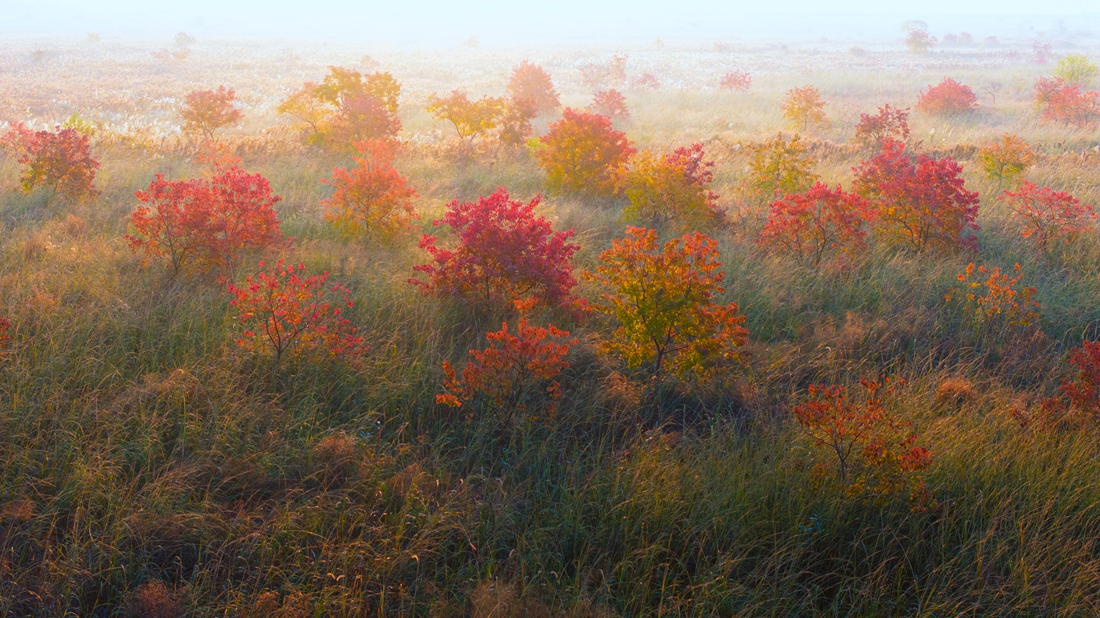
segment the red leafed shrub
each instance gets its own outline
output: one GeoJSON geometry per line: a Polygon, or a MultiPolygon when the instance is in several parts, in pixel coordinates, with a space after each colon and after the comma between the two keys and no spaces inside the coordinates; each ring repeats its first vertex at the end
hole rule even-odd
{"type": "Polygon", "coordinates": [[[232,104],[235,99],[235,93],[233,89],[227,89],[222,85],[216,90],[193,91],[186,96],[180,114],[184,120],[183,131],[190,133],[199,133],[212,140],[217,129],[237,122],[243,118],[243,113],[232,104]]]}
{"type": "Polygon", "coordinates": [[[630,116],[623,94],[616,90],[612,89],[595,93],[593,100],[586,110],[590,113],[599,114],[612,118],[614,120],[628,120],[630,116]]]}
{"type": "Polygon", "coordinates": [[[243,330],[237,343],[249,350],[268,348],[274,357],[276,367],[284,356],[326,355],[333,358],[355,358],[365,353],[364,338],[356,335],[356,330],[343,315],[343,309],[352,307],[349,290],[339,282],[327,287],[328,274],[304,276],[305,265],[285,266],[280,259],[271,271],[260,270],[255,277],[248,275],[241,287],[228,282],[227,291],[232,298],[229,305],[235,309],[235,317],[243,330]]]}
{"type": "Polygon", "coordinates": [[[1045,120],[1054,121],[1076,126],[1085,126],[1097,120],[1100,115],[1100,93],[1084,90],[1080,84],[1069,85],[1061,78],[1041,78],[1034,85],[1034,100],[1041,110],[1041,117],[1045,120]]]}
{"type": "Polygon", "coordinates": [[[1040,251],[1046,251],[1051,241],[1070,242],[1081,234],[1094,231],[1094,223],[1096,216],[1091,206],[1080,202],[1077,198],[1065,192],[1056,191],[1048,187],[1039,187],[1033,183],[1025,181],[1018,192],[1004,191],[999,198],[1010,206],[1014,217],[1022,221],[1021,236],[1026,239],[1032,239],[1040,251]]]}
{"type": "Polygon", "coordinates": [[[394,139],[401,130],[401,124],[396,114],[390,111],[383,100],[369,94],[362,94],[342,98],[332,123],[331,134],[326,143],[332,149],[354,152],[354,143],[362,141],[388,139],[394,139]]]}
{"type": "Polygon", "coordinates": [[[576,345],[577,339],[568,340],[570,333],[552,326],[538,327],[529,324],[526,312],[533,304],[532,299],[515,303],[521,312],[515,334],[510,333],[507,322],[503,322],[501,330],[485,335],[491,345],[483,350],[469,350],[471,360],[465,365],[461,377],[446,360],[442,365],[446,378],[443,385],[445,392],[436,396],[437,403],[457,407],[480,398],[494,409],[500,430],[511,426],[514,415],[534,409],[541,410],[553,418],[562,393],[560,383],[554,379],[569,365],[565,359],[571,346],[576,345]]]}
{"type": "MultiPolygon", "coordinates": [[[[911,423],[894,419],[883,404],[882,396],[891,389],[876,381],[862,380],[859,395],[851,396],[845,386],[814,385],[809,387],[807,399],[793,408],[795,417],[814,445],[834,457],[837,476],[849,495],[883,500],[906,490],[914,507],[921,509],[930,506],[931,497],[920,475],[933,463],[929,449],[917,445],[918,436],[912,432],[911,423]]],[[[823,472],[830,467],[822,462],[818,469],[823,472]]]]}
{"type": "Polygon", "coordinates": [[[532,298],[541,304],[554,307],[579,307],[579,301],[570,293],[576,282],[572,273],[572,256],[580,247],[568,241],[574,231],[554,232],[549,220],[534,213],[540,201],[538,195],[527,204],[511,199],[505,188],[500,188],[491,196],[467,203],[451,202],[442,220],[435,221],[434,225],[447,225],[458,237],[454,249],[437,247],[437,237],[425,234],[418,245],[432,255],[432,262],[414,268],[426,276],[426,282],[412,277],[409,282],[420,286],[428,293],[459,298],[478,305],[510,306],[517,300],[532,298]]]}
{"type": "Polygon", "coordinates": [[[1049,43],[1042,43],[1038,41],[1034,41],[1032,46],[1034,57],[1034,63],[1040,65],[1044,65],[1048,63],[1053,49],[1049,43]]]}
{"type": "Polygon", "coordinates": [[[876,211],[875,232],[889,242],[902,245],[919,252],[930,249],[977,248],[976,223],[979,202],[977,192],[966,191],[961,167],[950,157],[936,160],[921,154],[915,160],[905,153],[905,144],[886,138],[879,154],[855,168],[855,191],[871,202],[876,211]]]}
{"type": "Polygon", "coordinates": [[[11,328],[11,322],[6,318],[0,317],[0,354],[3,354],[3,351],[10,347],[12,339],[10,332],[11,328]]]}
{"type": "Polygon", "coordinates": [[[142,252],[146,263],[155,258],[167,258],[172,272],[190,268],[199,269],[222,268],[235,262],[243,250],[269,247],[282,239],[279,221],[274,206],[281,198],[273,194],[267,181],[261,174],[249,174],[236,166],[221,170],[210,179],[201,178],[169,182],[162,173],[157,175],[146,191],[139,191],[135,194],[141,205],[130,215],[133,234],[125,235],[132,250],[142,252]]]}
{"type": "Polygon", "coordinates": [[[661,81],[654,73],[644,73],[637,76],[631,80],[631,88],[638,90],[655,92],[661,89],[661,81]]]}
{"type": "Polygon", "coordinates": [[[903,142],[909,139],[910,131],[907,121],[909,108],[901,109],[886,104],[878,109],[878,113],[874,115],[860,113],[860,119],[855,128],[854,141],[862,146],[876,148],[880,145],[883,140],[888,138],[903,142]]]}
{"type": "Polygon", "coordinates": [[[604,291],[594,309],[614,318],[619,326],[602,345],[604,351],[621,357],[632,370],[648,366],[650,375],[659,376],[666,370],[680,378],[691,377],[710,378],[716,369],[740,360],[738,348],[747,342],[747,333],[736,303],[720,304],[714,298],[725,291],[721,284],[723,278],[716,241],[696,232],[659,244],[656,230],[627,227],[627,236],[613,241],[612,248],[602,252],[595,273],[585,273],[586,278],[599,284],[604,291]]]}
{"type": "Polygon", "coordinates": [[[17,122],[1,141],[0,146],[14,153],[19,164],[24,166],[20,176],[21,185],[24,191],[31,192],[40,188],[45,188],[72,200],[89,199],[99,194],[94,185],[95,176],[100,164],[90,154],[88,137],[74,129],[57,127],[55,131],[32,131],[17,122]]]}
{"type": "Polygon", "coordinates": [[[542,67],[525,60],[514,67],[507,87],[507,91],[511,98],[517,101],[526,99],[532,101],[536,115],[554,112],[561,107],[557,92],[554,87],[550,76],[542,67]]]}
{"type": "Polygon", "coordinates": [[[752,79],[750,73],[743,71],[729,71],[723,75],[720,81],[720,86],[731,91],[745,91],[750,88],[752,79]]]}
{"type": "Polygon", "coordinates": [[[1069,362],[1077,367],[1077,375],[1072,379],[1063,379],[1060,389],[1062,393],[1072,406],[1094,418],[1100,419],[1100,342],[1084,341],[1080,347],[1071,350],[1068,357],[1069,362]]]}
{"type": "Polygon", "coordinates": [[[621,171],[636,150],[623,132],[614,129],[610,118],[603,115],[586,113],[566,108],[563,113],[563,117],[550,125],[548,133],[540,138],[536,154],[540,167],[546,172],[548,186],[553,192],[588,194],[596,196],[614,195],[621,171]]]}
{"type": "Polygon", "coordinates": [[[794,256],[799,263],[806,263],[816,268],[829,257],[840,263],[854,258],[867,249],[864,225],[875,214],[869,202],[858,195],[844,192],[839,185],[834,191],[820,182],[807,192],[787,195],[771,203],[769,218],[757,241],[758,245],[794,256]]]}
{"type": "Polygon", "coordinates": [[[701,142],[687,147],[677,148],[674,152],[657,157],[646,151],[641,151],[632,158],[630,166],[622,181],[622,189],[631,203],[623,210],[623,219],[642,223],[654,227],[662,227],[673,222],[684,232],[724,222],[725,214],[716,204],[717,197],[709,188],[713,178],[713,162],[704,160],[705,155],[701,142]]]}
{"type": "Polygon", "coordinates": [[[921,92],[918,98],[917,109],[922,112],[935,115],[944,115],[957,114],[969,111],[977,106],[977,98],[970,87],[960,83],[951,78],[945,78],[942,82],[935,86],[931,86],[926,90],[921,92]]]}
{"type": "Polygon", "coordinates": [[[352,158],[358,167],[353,169],[333,168],[333,179],[321,181],[334,187],[333,195],[320,203],[326,207],[325,218],[343,233],[356,237],[368,237],[374,240],[389,241],[397,235],[411,229],[411,221],[419,217],[412,202],[418,195],[401,174],[392,167],[397,145],[392,141],[375,140],[354,143],[361,156],[352,158]]]}

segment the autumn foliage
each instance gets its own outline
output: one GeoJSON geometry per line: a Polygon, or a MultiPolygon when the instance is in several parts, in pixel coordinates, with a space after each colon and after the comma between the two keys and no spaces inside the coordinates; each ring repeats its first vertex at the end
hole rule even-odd
{"type": "Polygon", "coordinates": [[[781,107],[784,116],[794,126],[804,131],[810,126],[824,124],[827,119],[823,108],[827,105],[821,98],[819,91],[814,86],[805,86],[800,88],[795,88],[787,92],[781,107]]]}
{"type": "Polygon", "coordinates": [[[926,53],[938,40],[934,37],[930,36],[928,32],[919,28],[915,28],[908,31],[905,41],[907,47],[911,53],[919,54],[926,53]]]}
{"type": "Polygon", "coordinates": [[[951,78],[944,78],[942,82],[921,92],[918,97],[917,110],[932,115],[949,115],[967,112],[977,107],[977,98],[970,87],[960,83],[951,78]]]}
{"type": "Polygon", "coordinates": [[[1032,240],[1039,251],[1046,251],[1052,242],[1071,242],[1082,234],[1094,231],[1095,213],[1090,205],[1082,204],[1080,200],[1068,193],[1054,190],[1049,187],[1040,187],[1030,182],[1024,182],[1017,192],[1004,191],[1000,199],[1008,205],[1014,218],[1021,222],[1020,234],[1023,238],[1032,240]]]}
{"type": "Polygon", "coordinates": [[[416,266],[415,270],[425,276],[425,280],[411,278],[408,282],[421,286],[425,292],[444,297],[455,297],[476,305],[509,307],[516,301],[531,297],[544,306],[578,308],[580,302],[570,294],[576,282],[572,273],[572,256],[580,247],[569,241],[574,231],[554,232],[549,220],[534,213],[541,199],[536,197],[526,204],[511,199],[506,189],[500,188],[493,194],[468,203],[451,202],[442,220],[434,221],[435,226],[447,225],[457,237],[454,247],[449,249],[437,245],[438,237],[424,234],[418,245],[433,257],[430,263],[416,266]]]}
{"type": "Polygon", "coordinates": [[[1063,379],[1060,388],[1061,393],[1068,401],[1071,407],[1085,414],[1094,420],[1100,420],[1100,342],[1092,341],[1084,341],[1081,346],[1071,350],[1067,359],[1076,369],[1076,375],[1072,378],[1063,379]]]}
{"type": "Polygon", "coordinates": [[[507,87],[508,95],[515,101],[529,100],[533,104],[535,116],[557,111],[561,107],[558,96],[549,74],[540,66],[525,60],[514,67],[507,87]]]}
{"type": "Polygon", "coordinates": [[[295,119],[299,128],[303,129],[307,143],[339,151],[355,153],[354,143],[359,141],[396,138],[402,126],[397,115],[401,86],[388,72],[362,74],[358,71],[330,65],[329,72],[320,83],[307,82],[281,102],[276,110],[295,119]]]}
{"type": "Polygon", "coordinates": [[[595,272],[585,275],[604,289],[594,309],[614,318],[619,325],[602,345],[604,351],[621,357],[631,369],[646,368],[651,375],[658,376],[666,372],[681,378],[692,376],[705,378],[721,367],[740,360],[739,348],[747,341],[747,331],[742,327],[745,317],[739,314],[737,303],[719,304],[715,297],[725,292],[717,243],[703,234],[696,232],[659,244],[656,230],[628,227],[626,237],[614,240],[611,248],[602,252],[595,272]]]}
{"type": "Polygon", "coordinates": [[[439,120],[450,122],[455,128],[460,139],[471,143],[476,137],[486,134],[498,126],[506,109],[506,103],[503,98],[484,96],[475,101],[470,101],[466,93],[455,89],[449,96],[441,98],[434,94],[430,95],[426,110],[439,120]]]}
{"type": "Polygon", "coordinates": [[[952,288],[945,296],[946,302],[959,302],[967,326],[978,336],[983,339],[999,337],[1009,330],[1031,326],[1038,321],[1039,303],[1034,299],[1037,292],[1035,287],[1020,284],[1023,277],[1022,267],[1018,263],[1014,265],[1013,274],[1002,273],[999,267],[989,268],[984,265],[979,266],[969,263],[965,270],[956,276],[962,288],[952,288]]]}
{"type": "Polygon", "coordinates": [[[366,237],[378,241],[389,241],[397,235],[411,229],[411,221],[418,217],[412,200],[419,195],[392,165],[397,144],[389,141],[375,140],[355,143],[360,155],[352,158],[357,167],[351,169],[333,168],[333,179],[321,181],[334,187],[333,196],[321,202],[326,208],[325,219],[342,232],[353,237],[366,237]]]}
{"type": "Polygon", "coordinates": [[[200,134],[206,138],[212,140],[217,129],[239,122],[243,117],[243,113],[232,104],[236,97],[234,90],[219,86],[217,90],[193,91],[186,95],[180,114],[184,121],[183,130],[187,132],[200,134]]]}
{"type": "Polygon", "coordinates": [[[274,205],[281,199],[273,193],[267,180],[261,174],[250,174],[234,166],[218,171],[213,177],[174,181],[167,180],[163,174],[157,174],[146,191],[135,192],[140,205],[131,215],[132,234],[125,235],[132,250],[141,253],[146,264],[155,259],[167,259],[170,270],[175,273],[183,269],[200,269],[222,268],[234,264],[244,250],[268,247],[283,239],[274,205]]]}
{"type": "Polygon", "coordinates": [[[769,202],[786,194],[807,191],[817,182],[818,177],[813,171],[815,163],[806,145],[797,134],[787,140],[780,134],[773,140],[758,143],[751,146],[751,157],[748,165],[750,173],[744,184],[746,191],[755,197],[769,202]]]}
{"type": "Polygon", "coordinates": [[[760,247],[793,256],[798,262],[817,267],[829,260],[841,265],[854,259],[867,248],[865,222],[873,218],[874,212],[868,201],[858,195],[844,192],[839,185],[834,190],[820,182],[807,192],[786,195],[771,204],[768,220],[756,241],[760,247]]]}
{"type": "Polygon", "coordinates": [[[913,159],[906,151],[904,143],[888,139],[882,143],[881,152],[870,160],[862,162],[856,169],[855,191],[871,202],[876,210],[876,233],[887,241],[921,252],[927,250],[949,250],[961,247],[976,249],[978,194],[966,190],[961,167],[950,157],[934,159],[922,154],[913,159]]]}
{"type": "Polygon", "coordinates": [[[595,93],[592,102],[586,109],[587,113],[600,114],[609,117],[613,120],[617,120],[621,121],[628,120],[630,116],[623,94],[617,90],[612,89],[603,91],[595,93]]]}
{"type": "Polygon", "coordinates": [[[271,271],[261,270],[255,277],[248,275],[241,287],[229,282],[227,288],[236,320],[242,329],[238,344],[250,350],[267,349],[273,356],[275,367],[286,357],[322,357],[355,359],[367,351],[363,339],[343,314],[343,309],[352,307],[349,290],[341,284],[327,285],[328,274],[305,276],[304,264],[285,266],[283,260],[279,260],[271,271]]]}
{"type": "Polygon", "coordinates": [[[872,148],[878,148],[883,140],[890,139],[906,143],[910,136],[910,130],[908,124],[908,108],[900,109],[887,104],[878,109],[878,113],[873,115],[862,113],[856,126],[853,140],[862,146],[872,148]]]}
{"type": "Polygon", "coordinates": [[[9,132],[0,139],[0,147],[14,153],[17,161],[23,167],[20,176],[21,187],[28,193],[38,189],[46,189],[71,200],[83,200],[92,198],[99,193],[94,184],[96,173],[101,164],[91,156],[88,137],[74,129],[57,127],[54,131],[31,131],[20,123],[16,123],[9,132]]]}
{"type": "Polygon", "coordinates": [[[750,73],[743,71],[729,71],[723,75],[720,81],[720,86],[731,91],[745,91],[750,88],[752,79],[750,73]]]}
{"type": "Polygon", "coordinates": [[[540,167],[546,172],[548,188],[557,193],[587,194],[597,196],[609,196],[614,194],[621,172],[636,150],[623,132],[614,129],[610,117],[578,111],[566,108],[563,113],[563,117],[550,125],[548,133],[540,138],[536,154],[540,167]]]}
{"type": "Polygon", "coordinates": [[[1041,119],[1077,126],[1086,126],[1100,118],[1100,93],[1084,90],[1080,84],[1068,84],[1061,78],[1044,78],[1040,77],[1034,87],[1034,100],[1041,110],[1041,119]]]}
{"type": "Polygon", "coordinates": [[[717,196],[710,190],[713,162],[704,160],[705,156],[702,143],[697,143],[687,147],[676,148],[672,153],[656,156],[647,151],[640,151],[632,158],[629,170],[623,175],[622,190],[630,204],[623,210],[623,219],[654,228],[665,228],[672,225],[682,233],[718,224],[724,220],[724,214],[716,202],[717,196]]]}
{"type": "Polygon", "coordinates": [[[6,318],[0,317],[0,356],[11,346],[12,338],[10,333],[11,327],[11,322],[6,318]]]}
{"type": "Polygon", "coordinates": [[[1017,136],[1006,133],[994,141],[981,147],[978,153],[978,159],[987,177],[1003,182],[1015,182],[1036,160],[1035,153],[1025,140],[1017,136]]]}
{"type": "Polygon", "coordinates": [[[551,325],[546,327],[533,326],[528,322],[526,310],[531,308],[533,299],[516,303],[520,313],[515,333],[510,332],[506,321],[499,331],[485,335],[491,345],[483,350],[469,350],[471,358],[460,375],[448,361],[443,363],[445,392],[436,396],[437,403],[459,408],[466,403],[481,400],[493,408],[500,429],[509,429],[515,415],[538,411],[552,417],[562,394],[561,385],[555,379],[569,364],[565,359],[571,346],[577,343],[576,339],[568,339],[570,334],[551,325]]]}

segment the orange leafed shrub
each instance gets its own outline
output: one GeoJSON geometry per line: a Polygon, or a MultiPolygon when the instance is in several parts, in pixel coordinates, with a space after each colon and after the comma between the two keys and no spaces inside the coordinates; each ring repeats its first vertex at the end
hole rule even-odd
{"type": "Polygon", "coordinates": [[[140,205],[131,215],[132,233],[125,236],[133,252],[142,252],[145,263],[157,258],[167,258],[170,270],[222,268],[234,264],[243,250],[268,247],[283,239],[274,205],[281,199],[271,191],[268,181],[261,174],[249,174],[235,166],[219,171],[214,177],[174,181],[166,180],[163,174],[157,174],[146,191],[135,192],[140,205]]]}
{"type": "MultiPolygon", "coordinates": [[[[844,386],[810,385],[806,400],[793,408],[795,417],[814,445],[835,457],[837,476],[849,495],[885,499],[905,491],[917,508],[926,508],[931,500],[921,475],[933,462],[928,448],[916,445],[918,437],[911,429],[911,423],[894,419],[883,404],[883,385],[876,381],[862,380],[859,394],[853,397],[844,386]]],[[[824,464],[818,469],[828,469],[824,464]]]]}
{"type": "Polygon", "coordinates": [[[1023,275],[1021,265],[1015,264],[1014,269],[1015,277],[1003,272],[997,266],[991,270],[983,265],[977,267],[972,262],[956,277],[963,285],[962,289],[952,289],[944,296],[947,303],[957,299],[962,304],[964,314],[970,326],[981,336],[988,336],[1006,328],[1019,328],[1035,324],[1038,318],[1039,303],[1035,300],[1036,288],[1029,286],[1023,287],[1019,285],[1023,275]]]}
{"type": "Polygon", "coordinates": [[[180,114],[184,121],[183,130],[189,133],[199,133],[207,139],[214,139],[214,134],[217,129],[236,123],[243,118],[243,113],[232,104],[235,99],[235,90],[219,86],[218,90],[193,91],[186,96],[180,114]]]}
{"type": "Polygon", "coordinates": [[[1022,175],[1034,162],[1036,157],[1034,152],[1025,140],[1017,136],[1005,133],[992,143],[983,146],[979,149],[978,158],[987,177],[1001,181],[1012,182],[1022,175]]]}
{"type": "Polygon", "coordinates": [[[304,277],[305,265],[285,266],[280,259],[271,271],[260,270],[255,277],[249,275],[240,287],[229,282],[226,287],[236,319],[243,330],[237,344],[250,350],[266,348],[273,354],[275,367],[285,356],[326,355],[333,358],[356,358],[367,352],[363,339],[343,314],[343,309],[352,307],[349,289],[338,283],[327,287],[328,273],[304,277]]]}
{"type": "Polygon", "coordinates": [[[1042,119],[1077,126],[1086,126],[1100,118],[1100,93],[1084,90],[1080,84],[1068,84],[1061,77],[1049,78],[1040,77],[1034,87],[1034,99],[1041,112],[1042,119]]]}
{"type": "Polygon", "coordinates": [[[623,219],[656,228],[662,228],[674,223],[681,233],[711,226],[724,221],[724,213],[716,204],[717,197],[709,188],[714,176],[710,170],[714,163],[704,160],[703,144],[697,143],[687,147],[677,148],[674,152],[657,157],[646,151],[640,151],[632,158],[629,170],[624,174],[621,186],[630,203],[623,211],[623,219]]]}
{"type": "Polygon", "coordinates": [[[1017,192],[1004,191],[999,198],[1011,208],[1013,217],[1022,221],[1021,234],[1023,238],[1033,240],[1040,251],[1046,251],[1051,241],[1062,242],[1070,242],[1082,234],[1095,231],[1094,224],[1096,216],[1091,206],[1080,202],[1077,198],[1065,192],[1056,191],[1048,187],[1040,187],[1030,182],[1025,182],[1017,192]]]}
{"type": "Polygon", "coordinates": [[[610,117],[614,120],[628,120],[630,116],[623,94],[616,90],[612,89],[595,93],[593,100],[586,110],[590,113],[599,114],[610,117]]]}
{"type": "Polygon", "coordinates": [[[507,87],[507,91],[513,101],[528,100],[532,102],[535,113],[532,117],[556,111],[561,107],[558,96],[549,74],[540,66],[525,60],[514,67],[507,87]]]}
{"type": "Polygon", "coordinates": [[[724,277],[715,240],[697,232],[659,244],[656,230],[628,227],[626,237],[615,240],[611,248],[601,253],[596,272],[584,275],[605,289],[594,308],[618,321],[618,327],[602,345],[603,351],[620,356],[632,370],[647,366],[652,376],[667,371],[681,378],[691,375],[702,378],[710,377],[716,369],[740,360],[738,348],[747,342],[747,332],[742,325],[746,317],[739,314],[737,303],[719,304],[715,297],[725,291],[721,284],[724,277]]]}
{"type": "Polygon", "coordinates": [[[547,182],[551,191],[559,193],[589,194],[596,196],[614,195],[621,171],[636,150],[623,132],[613,129],[610,117],[582,112],[566,108],[561,119],[551,124],[547,134],[541,137],[536,155],[540,166],[547,175],[547,182]]]}
{"type": "Polygon", "coordinates": [[[361,156],[352,158],[357,167],[353,169],[333,168],[333,179],[321,181],[334,187],[333,196],[321,202],[326,208],[324,218],[342,232],[354,237],[368,237],[374,240],[389,241],[399,234],[411,230],[411,220],[419,218],[412,201],[419,195],[392,165],[397,145],[389,141],[376,140],[354,143],[361,156]]]}
{"type": "Polygon", "coordinates": [[[342,98],[332,120],[325,142],[330,149],[354,152],[354,144],[362,141],[395,139],[402,126],[396,114],[390,112],[383,101],[369,94],[363,94],[342,98]]]}
{"type": "Polygon", "coordinates": [[[534,303],[530,300],[515,303],[521,314],[514,334],[510,333],[507,321],[502,324],[501,330],[485,335],[491,345],[483,350],[470,350],[471,361],[466,364],[460,377],[449,361],[443,363],[445,393],[437,395],[437,403],[458,408],[466,403],[480,399],[493,406],[500,429],[508,429],[516,413],[523,414],[531,410],[540,410],[552,417],[562,393],[560,383],[554,379],[569,365],[565,359],[571,346],[576,345],[577,339],[568,340],[570,333],[552,326],[538,327],[529,324],[526,313],[534,303]]]}
{"type": "Polygon", "coordinates": [[[865,147],[877,148],[887,138],[903,142],[907,141],[910,136],[910,131],[907,121],[909,108],[901,109],[886,104],[878,109],[878,113],[874,115],[860,113],[860,119],[856,126],[853,141],[865,147]]]}
{"type": "Polygon", "coordinates": [[[819,91],[814,86],[806,86],[799,88],[795,88],[787,92],[781,107],[783,114],[795,127],[800,127],[804,132],[809,126],[824,124],[827,119],[823,109],[827,105],[821,98],[819,91]]]}
{"type": "Polygon", "coordinates": [[[969,111],[977,106],[977,98],[970,87],[960,83],[951,78],[945,78],[942,82],[935,86],[931,86],[926,90],[921,92],[918,98],[917,109],[922,112],[934,115],[944,115],[957,114],[969,111]]]}
{"type": "Polygon", "coordinates": [[[864,223],[874,217],[874,211],[866,200],[857,195],[844,192],[839,185],[834,191],[820,182],[806,192],[787,195],[771,203],[769,218],[757,241],[759,246],[794,256],[799,263],[806,263],[816,268],[829,258],[840,264],[855,258],[867,248],[864,223]]]}
{"type": "Polygon", "coordinates": [[[745,91],[750,88],[752,79],[750,73],[743,71],[729,71],[723,75],[720,81],[720,86],[731,91],[745,91]]]}
{"type": "Polygon", "coordinates": [[[55,131],[32,131],[17,122],[0,141],[0,146],[15,153],[17,162],[23,166],[20,176],[21,187],[28,193],[43,187],[70,200],[83,200],[95,197],[99,193],[94,184],[96,173],[101,164],[91,156],[88,137],[74,129],[57,127],[55,131]]]}

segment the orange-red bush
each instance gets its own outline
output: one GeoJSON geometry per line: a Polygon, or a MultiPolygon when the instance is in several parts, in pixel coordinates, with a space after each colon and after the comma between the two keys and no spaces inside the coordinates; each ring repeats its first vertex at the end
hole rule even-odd
{"type": "Polygon", "coordinates": [[[886,104],[878,109],[878,113],[874,115],[860,113],[860,119],[855,128],[854,141],[862,146],[877,148],[883,140],[888,138],[903,142],[909,139],[910,131],[907,121],[909,108],[901,109],[886,104]]]}
{"type": "Polygon", "coordinates": [[[1010,206],[1014,217],[1022,221],[1021,234],[1023,238],[1033,240],[1040,251],[1046,251],[1051,241],[1062,242],[1070,242],[1082,234],[1094,231],[1094,223],[1096,216],[1091,206],[1080,202],[1077,198],[1065,192],[1056,191],[1048,187],[1040,187],[1030,182],[1025,182],[1017,192],[1004,191],[999,198],[1010,206]]]}
{"type": "Polygon", "coordinates": [[[535,116],[556,111],[560,108],[558,94],[553,85],[550,75],[540,66],[525,60],[514,67],[506,90],[514,101],[530,100],[534,106],[535,116]]]}
{"type": "Polygon", "coordinates": [[[614,129],[610,117],[582,112],[566,108],[561,119],[551,124],[547,134],[541,137],[536,155],[540,166],[546,173],[548,186],[554,192],[588,194],[598,196],[609,196],[614,194],[622,170],[636,150],[623,132],[614,129]]]}
{"type": "Polygon", "coordinates": [[[806,192],[787,195],[771,203],[769,218],[757,240],[759,246],[791,255],[800,263],[807,263],[816,268],[829,258],[840,264],[851,260],[867,249],[864,222],[873,218],[874,211],[868,201],[858,195],[844,192],[839,185],[834,191],[820,182],[806,192]]]}
{"type": "Polygon", "coordinates": [[[234,90],[219,86],[218,90],[193,91],[186,96],[180,114],[184,120],[183,131],[191,133],[199,133],[212,140],[217,129],[237,122],[243,118],[243,113],[233,105],[235,94],[234,90]]]}
{"type": "Polygon", "coordinates": [[[99,194],[94,185],[95,175],[101,164],[90,155],[88,137],[71,128],[65,129],[58,127],[53,131],[31,131],[20,123],[16,123],[0,142],[0,146],[15,153],[17,162],[24,167],[19,178],[24,191],[31,192],[40,188],[45,188],[72,200],[90,199],[99,194]]]}
{"type": "Polygon", "coordinates": [[[977,98],[970,87],[960,83],[951,78],[945,78],[942,82],[935,86],[931,86],[926,90],[921,92],[918,98],[917,109],[922,112],[935,115],[944,115],[957,114],[969,111],[977,106],[977,98]]]}
{"type": "Polygon", "coordinates": [[[1085,126],[1100,118],[1100,93],[1084,90],[1080,84],[1068,84],[1061,78],[1044,78],[1040,77],[1034,87],[1034,100],[1041,109],[1042,119],[1078,126],[1085,126]]]}
{"type": "Polygon", "coordinates": [[[740,71],[729,71],[723,75],[720,81],[720,86],[731,91],[747,91],[751,85],[752,78],[748,72],[740,71]]]}
{"type": "Polygon", "coordinates": [[[616,90],[612,89],[595,93],[592,103],[586,109],[589,113],[600,114],[611,118],[614,120],[627,120],[630,116],[623,94],[616,90]]]}
{"type": "Polygon", "coordinates": [[[353,169],[333,168],[333,179],[321,181],[334,187],[333,196],[321,202],[326,208],[325,219],[345,234],[357,237],[366,237],[380,241],[389,241],[399,234],[411,229],[411,221],[418,217],[412,201],[418,194],[392,165],[397,144],[389,141],[376,140],[354,143],[361,156],[352,158],[357,167],[353,169]]]}

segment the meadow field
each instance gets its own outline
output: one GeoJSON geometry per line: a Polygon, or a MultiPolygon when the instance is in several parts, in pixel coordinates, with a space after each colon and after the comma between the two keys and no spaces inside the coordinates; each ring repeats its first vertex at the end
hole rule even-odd
{"type": "MultiPolygon", "coordinates": [[[[10,138],[0,158],[0,346],[0,616],[469,616],[473,617],[798,616],[1096,616],[1100,610],[1100,350],[1100,244],[1092,217],[1050,219],[1050,243],[1037,243],[1003,194],[1030,182],[1094,205],[1100,198],[1100,106],[1071,122],[1043,114],[1034,89],[1069,53],[1100,59],[1100,45],[1087,39],[986,41],[911,54],[902,43],[654,41],[627,45],[434,49],[245,41],[129,40],[93,37],[7,40],[0,48],[0,133],[75,130],[98,163],[93,193],[76,197],[26,182],[27,160],[10,138]],[[708,216],[685,225],[672,214],[656,228],[661,243],[696,230],[714,242],[723,277],[696,331],[674,333],[681,350],[714,334],[705,320],[736,302],[716,363],[710,348],[655,363],[644,347],[613,345],[623,319],[608,306],[607,252],[632,224],[632,194],[555,186],[542,159],[553,123],[610,87],[624,94],[629,116],[613,120],[635,148],[659,155],[698,143],[713,163],[708,216]],[[907,111],[906,155],[958,162],[966,191],[976,192],[976,241],[914,247],[879,225],[885,208],[871,191],[849,247],[839,238],[820,262],[760,240],[783,190],[761,189],[761,159],[779,135],[804,147],[771,163],[805,162],[794,185],[803,193],[814,180],[854,193],[861,167],[880,153],[879,144],[858,140],[861,119],[887,105],[907,111]],[[332,67],[389,74],[400,84],[393,168],[414,190],[415,219],[386,237],[332,224],[333,170],[357,165],[332,136],[322,144],[278,106],[306,82],[322,82],[332,67]],[[432,223],[502,188],[546,219],[556,231],[572,230],[570,304],[483,302],[410,282],[433,257],[419,245],[422,232],[453,248],[459,234],[432,223]],[[139,197],[155,180],[208,179],[231,165],[269,181],[282,239],[214,262],[177,268],[133,242],[139,197]],[[312,353],[325,335],[292,343],[281,358],[246,324],[233,291],[280,259],[347,287],[342,326],[361,340],[312,353]],[[560,109],[539,115],[519,147],[505,148],[491,129],[461,141],[454,126],[427,111],[435,95],[504,96],[514,67],[526,60],[543,67],[560,96],[560,109]],[[505,344],[486,336],[522,321],[530,328],[555,326],[567,351],[543,372],[507,379],[511,404],[461,377],[474,352],[505,344]],[[187,93],[232,87],[242,116],[206,141],[181,129],[187,93]],[[961,113],[918,110],[918,96],[948,77],[971,88],[978,101],[961,113]],[[982,154],[1007,134],[1020,138],[1029,152],[1020,175],[990,175],[982,154]],[[783,116],[790,90],[812,85],[825,105],[822,123],[783,116]],[[747,89],[721,87],[731,70],[752,76],[747,89]]],[[[1100,86],[1100,78],[1083,74],[1078,94],[1100,86]]],[[[498,301],[513,289],[504,286],[485,293],[498,301]]]]}

